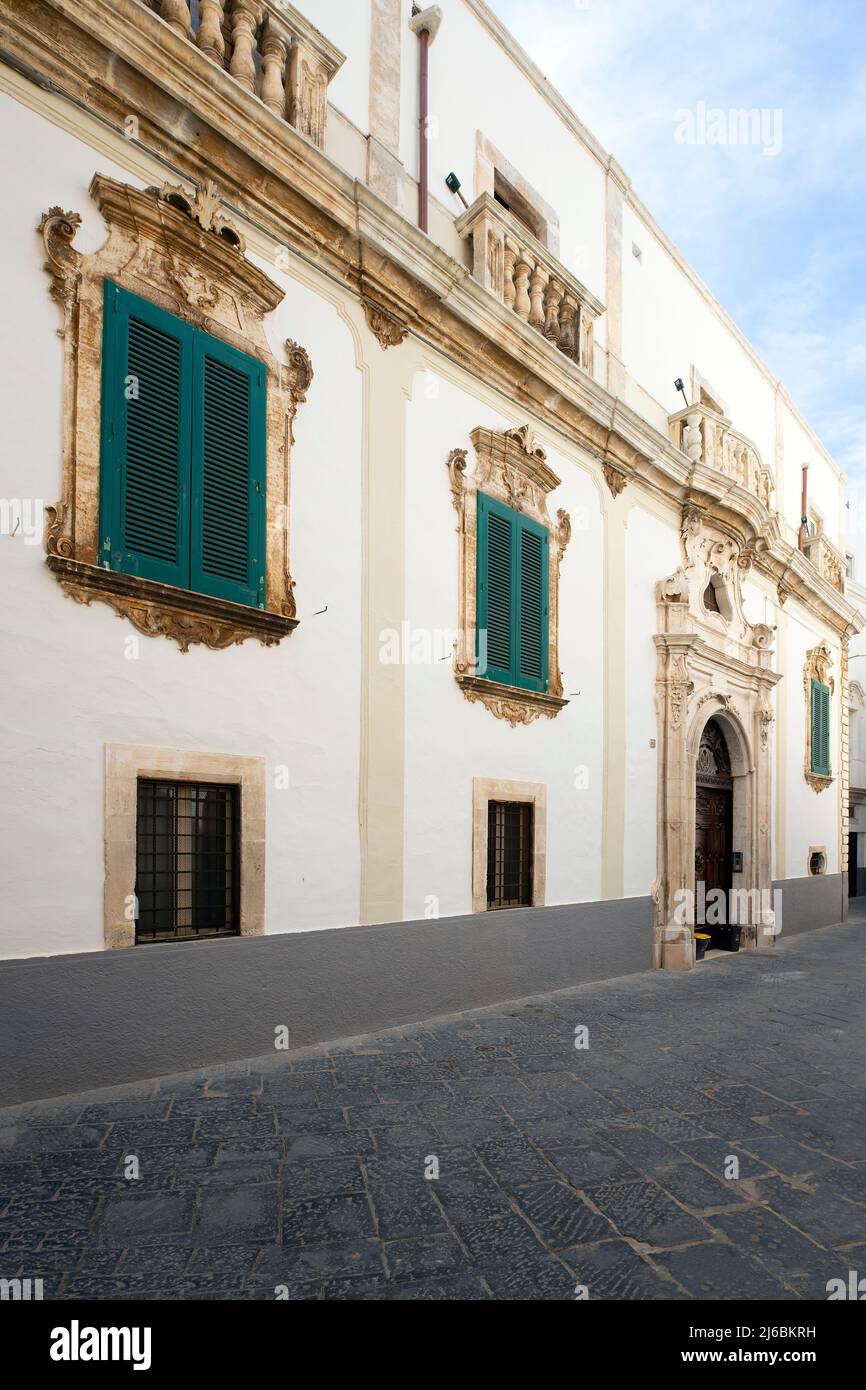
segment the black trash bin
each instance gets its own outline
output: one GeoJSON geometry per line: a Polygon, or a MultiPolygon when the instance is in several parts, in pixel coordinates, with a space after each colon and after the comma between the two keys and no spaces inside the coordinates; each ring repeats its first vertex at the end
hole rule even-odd
{"type": "Polygon", "coordinates": [[[725,925],[715,927],[713,934],[713,946],[719,949],[736,952],[740,950],[741,936],[741,925],[725,925]]]}

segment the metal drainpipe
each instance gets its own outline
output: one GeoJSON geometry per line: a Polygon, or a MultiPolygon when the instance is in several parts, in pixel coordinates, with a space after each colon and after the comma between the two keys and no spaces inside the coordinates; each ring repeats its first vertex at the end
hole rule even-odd
{"type": "Polygon", "coordinates": [[[420,82],[419,105],[420,109],[419,128],[419,228],[426,233],[428,229],[428,159],[427,136],[428,105],[429,47],[429,34],[427,29],[422,29],[419,34],[420,44],[420,82]]]}
{"type": "Polygon", "coordinates": [[[808,514],[807,478],[808,470],[808,464],[803,464],[802,469],[801,512],[801,524],[799,530],[799,549],[804,552],[807,534],[808,514]]]}

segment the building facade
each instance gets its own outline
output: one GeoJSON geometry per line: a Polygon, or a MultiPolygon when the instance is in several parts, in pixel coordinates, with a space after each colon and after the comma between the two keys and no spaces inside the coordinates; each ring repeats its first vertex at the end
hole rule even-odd
{"type": "Polygon", "coordinates": [[[6,213],[3,525],[5,777],[1,786],[5,880],[0,985],[27,1095],[267,1051],[283,1026],[294,1046],[651,967],[692,969],[706,892],[737,893],[744,950],[844,917],[849,883],[849,641],[862,622],[844,573],[843,477],[784,390],[644,207],[630,181],[480,0],[449,0],[421,11],[405,0],[0,0],[6,213]],[[801,538],[803,466],[811,524],[801,538]]]}

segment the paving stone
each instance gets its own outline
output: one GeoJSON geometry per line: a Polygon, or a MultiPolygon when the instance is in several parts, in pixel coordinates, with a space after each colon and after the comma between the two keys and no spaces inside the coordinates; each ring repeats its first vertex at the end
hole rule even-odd
{"type": "Polygon", "coordinates": [[[278,1206],[276,1184],[243,1185],[204,1192],[201,1196],[193,1233],[196,1245],[223,1244],[257,1240],[263,1243],[276,1239],[278,1231],[278,1206]]]}
{"type": "Polygon", "coordinates": [[[434,1196],[435,1184],[420,1176],[415,1179],[396,1179],[385,1182],[368,1181],[368,1190],[376,1215],[379,1233],[383,1240],[389,1240],[447,1230],[446,1220],[434,1196]]]}
{"type": "Polygon", "coordinates": [[[765,1176],[769,1175],[769,1166],[746,1151],[745,1140],[742,1146],[720,1139],[709,1140],[689,1141],[682,1143],[683,1155],[705,1168],[712,1174],[722,1180],[733,1181],[725,1177],[731,1156],[737,1158],[739,1165],[739,1181],[765,1176]]]}
{"type": "Polygon", "coordinates": [[[654,1247],[666,1246],[709,1239],[709,1232],[703,1224],[686,1212],[655,1183],[651,1182],[621,1184],[610,1183],[593,1187],[591,1194],[592,1202],[616,1228],[614,1233],[633,1238],[654,1247]]]}
{"type": "Polygon", "coordinates": [[[846,1176],[850,1171],[847,1166],[826,1155],[810,1149],[786,1137],[772,1135],[765,1137],[751,1137],[743,1142],[743,1147],[771,1168],[785,1174],[827,1173],[830,1181],[843,1192],[846,1185],[846,1176]]]}
{"type": "Polygon", "coordinates": [[[191,1231],[194,1206],[194,1197],[187,1193],[136,1194],[130,1193],[106,1201],[99,1227],[99,1244],[114,1246],[131,1246],[173,1242],[179,1236],[191,1231]]]}
{"type": "Polygon", "coordinates": [[[374,1151],[375,1145],[369,1131],[329,1132],[325,1134],[315,1134],[301,1135],[290,1139],[286,1152],[287,1162],[308,1161],[319,1158],[334,1158],[345,1156],[363,1155],[374,1151]]]}
{"type": "Polygon", "coordinates": [[[383,1245],[377,1240],[369,1238],[351,1238],[347,1239],[332,1239],[321,1244],[269,1246],[261,1251],[249,1276],[250,1283],[258,1285],[321,1283],[327,1279],[348,1278],[364,1279],[372,1275],[384,1275],[383,1245]]]}
{"type": "Polygon", "coordinates": [[[748,1199],[737,1182],[727,1181],[712,1175],[693,1162],[664,1168],[656,1168],[653,1172],[654,1181],[683,1205],[695,1210],[738,1206],[748,1199]]]}
{"type": "Polygon", "coordinates": [[[498,1266],[521,1259],[540,1260],[547,1252],[527,1222],[515,1213],[507,1217],[463,1223],[460,1232],[460,1238],[475,1263],[480,1266],[498,1266]]]}
{"type": "Polygon", "coordinates": [[[519,1254],[502,1261],[486,1264],[478,1270],[496,1300],[508,1301],[574,1301],[576,1280],[571,1271],[556,1258],[545,1254],[540,1256],[524,1254],[519,1254]]]}
{"type": "Polygon", "coordinates": [[[537,1181],[543,1181],[554,1176],[551,1164],[539,1151],[521,1136],[515,1135],[478,1144],[477,1151],[484,1164],[500,1185],[507,1189],[537,1181]]]}
{"type": "Polygon", "coordinates": [[[717,1214],[708,1219],[712,1228],[720,1231],[739,1249],[754,1257],[784,1282],[796,1286],[812,1282],[817,1275],[826,1282],[838,1269],[841,1262],[839,1257],[820,1248],[764,1207],[753,1205],[735,1212],[717,1214]]]}
{"type": "Polygon", "coordinates": [[[732,1247],[715,1242],[692,1245],[685,1249],[656,1253],[653,1261],[666,1270],[698,1300],[773,1300],[797,1297],[754,1258],[732,1247]]]}
{"type": "Polygon", "coordinates": [[[517,1189],[514,1196],[520,1209],[539,1232],[544,1241],[556,1250],[577,1243],[583,1244],[611,1238],[616,1234],[609,1222],[594,1212],[581,1195],[566,1183],[551,1181],[517,1189]]]}
{"type": "Polygon", "coordinates": [[[284,1163],[279,1170],[283,1199],[290,1200],[359,1191],[363,1191],[364,1179],[359,1159],[353,1156],[342,1159],[327,1161],[284,1163]]]}
{"type": "Polygon", "coordinates": [[[666,1166],[685,1161],[684,1155],[679,1148],[642,1127],[599,1130],[602,1140],[623,1155],[636,1167],[643,1171],[658,1166],[666,1166]]]}
{"type": "Polygon", "coordinates": [[[282,1212],[282,1238],[284,1245],[305,1245],[345,1239],[369,1237],[375,1235],[372,1213],[366,1196],[361,1193],[290,1200],[284,1204],[282,1212]]]}
{"type": "Polygon", "coordinates": [[[644,1260],[624,1241],[612,1240],[593,1246],[577,1246],[563,1251],[561,1258],[573,1272],[575,1286],[585,1287],[590,1300],[668,1300],[685,1299],[687,1294],[644,1260]]]}
{"type": "Polygon", "coordinates": [[[866,1207],[848,1202],[823,1180],[823,1176],[814,1180],[814,1190],[807,1192],[793,1188],[781,1178],[767,1178],[757,1184],[761,1201],[792,1225],[819,1243],[828,1247],[848,1245],[866,1240],[866,1207]]]}
{"type": "Polygon", "coordinates": [[[621,1154],[615,1150],[597,1144],[593,1146],[583,1145],[572,1148],[551,1150],[550,1160],[575,1188],[590,1188],[600,1183],[639,1180],[642,1176],[640,1171],[621,1154]]]}
{"type": "Polygon", "coordinates": [[[473,1301],[490,1300],[491,1293],[480,1277],[467,1275],[403,1284],[398,1283],[376,1288],[363,1297],[388,1301],[473,1301]]]}
{"type": "Polygon", "coordinates": [[[415,1281],[450,1273],[466,1267],[468,1260],[456,1237],[450,1234],[437,1234],[386,1242],[382,1247],[389,1273],[398,1282],[415,1281]]]}

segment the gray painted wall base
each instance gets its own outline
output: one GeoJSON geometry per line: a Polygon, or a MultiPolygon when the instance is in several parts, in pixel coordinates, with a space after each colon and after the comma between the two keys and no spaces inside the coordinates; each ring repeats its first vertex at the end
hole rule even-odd
{"type": "Polygon", "coordinates": [[[847,875],[840,874],[820,875],[774,881],[773,888],[782,892],[781,909],[782,936],[790,936],[848,920],[848,890],[847,875]]]}
{"type": "Polygon", "coordinates": [[[0,963],[0,1047],[5,1062],[0,1077],[0,1104],[74,1092],[273,1052],[276,1027],[287,1025],[292,1049],[644,970],[651,967],[652,905],[648,898],[466,915],[446,919],[137,948],[80,955],[45,957],[0,963]]]}

